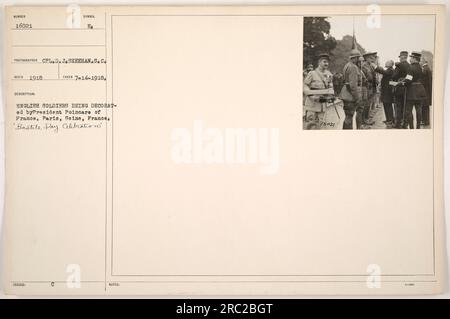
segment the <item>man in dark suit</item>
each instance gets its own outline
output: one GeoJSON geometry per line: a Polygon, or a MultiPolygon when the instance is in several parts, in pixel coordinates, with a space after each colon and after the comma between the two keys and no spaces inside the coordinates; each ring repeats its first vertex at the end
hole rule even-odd
{"type": "Polygon", "coordinates": [[[376,72],[382,74],[381,85],[381,94],[380,99],[383,104],[386,120],[386,127],[391,128],[394,122],[393,105],[393,95],[392,88],[389,83],[392,79],[394,72],[393,65],[394,67],[394,63],[391,59],[385,63],[386,70],[379,66],[374,66],[376,72]]]}
{"type": "MultiPolygon", "coordinates": [[[[405,99],[406,97],[405,93],[406,91],[404,86],[398,85],[400,86],[396,86],[394,94],[395,104],[395,127],[400,128],[404,125],[403,120],[404,108],[406,107],[406,103],[405,99]]],[[[408,73],[410,65],[407,61],[408,55],[408,51],[401,51],[399,57],[399,61],[396,65],[392,78],[393,81],[397,82],[401,81],[405,78],[408,73]]]]}
{"type": "Polygon", "coordinates": [[[422,116],[423,124],[426,126],[430,125],[430,105],[432,105],[432,71],[428,64],[426,60],[425,59],[422,65],[422,69],[423,73],[422,82],[424,86],[427,96],[427,97],[424,101],[422,108],[422,116]]]}
{"type": "Polygon", "coordinates": [[[419,129],[422,121],[422,106],[423,102],[427,97],[425,89],[422,83],[423,79],[423,74],[422,69],[419,63],[421,57],[421,53],[417,52],[412,52],[410,56],[410,67],[407,75],[404,80],[406,87],[406,102],[405,117],[406,121],[405,125],[408,125],[410,129],[414,128],[414,124],[412,111],[414,107],[416,111],[416,129],[419,129]]]}

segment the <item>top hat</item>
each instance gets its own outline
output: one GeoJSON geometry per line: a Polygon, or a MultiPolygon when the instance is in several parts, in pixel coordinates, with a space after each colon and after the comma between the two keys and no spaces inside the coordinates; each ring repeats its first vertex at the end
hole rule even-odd
{"type": "Polygon", "coordinates": [[[401,51],[399,55],[399,57],[406,56],[407,58],[408,54],[408,51],[401,51]]]}

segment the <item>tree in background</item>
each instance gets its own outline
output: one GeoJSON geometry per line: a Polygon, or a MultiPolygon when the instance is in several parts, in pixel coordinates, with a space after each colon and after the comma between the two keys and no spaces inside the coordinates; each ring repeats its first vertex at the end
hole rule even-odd
{"type": "Polygon", "coordinates": [[[349,35],[345,35],[342,40],[338,40],[335,48],[331,52],[330,66],[330,70],[333,74],[337,72],[341,73],[345,65],[349,60],[349,54],[352,49],[355,48],[363,55],[366,51],[356,40],[353,36],[349,35]]]}
{"type": "MultiPolygon", "coordinates": [[[[304,68],[310,63],[317,67],[317,58],[318,54],[324,52],[330,54],[330,71],[334,73],[338,72],[341,73],[345,64],[348,62],[348,55],[351,49],[356,48],[363,54],[367,51],[357,42],[355,36],[349,35],[344,36],[342,40],[336,40],[332,35],[331,25],[327,17],[304,17],[304,27],[303,58],[304,68]]],[[[353,31],[349,29],[350,33],[353,31]]]]}
{"type": "Polygon", "coordinates": [[[304,20],[303,57],[304,69],[310,63],[317,67],[317,60],[318,54],[323,52],[330,53],[336,46],[336,40],[331,36],[330,31],[330,23],[327,21],[328,17],[305,17],[304,20]]]}

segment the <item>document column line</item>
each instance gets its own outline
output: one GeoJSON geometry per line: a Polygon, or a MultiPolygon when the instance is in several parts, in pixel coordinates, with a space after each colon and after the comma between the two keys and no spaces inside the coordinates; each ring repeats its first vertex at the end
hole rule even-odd
{"type": "MultiPolygon", "coordinates": [[[[104,230],[105,234],[105,257],[104,264],[105,270],[104,285],[104,289],[106,293],[107,287],[107,282],[106,284],[107,278],[107,219],[108,213],[107,215],[108,209],[108,122],[106,119],[105,124],[105,183],[105,226],[104,230]]],[[[106,20],[106,10],[104,16],[104,23],[105,45],[105,100],[106,106],[108,99],[108,89],[107,91],[108,83],[108,73],[107,75],[108,65],[107,46],[106,41],[107,37],[106,20]]],[[[108,118],[108,107],[106,107],[106,118],[108,118]]]]}

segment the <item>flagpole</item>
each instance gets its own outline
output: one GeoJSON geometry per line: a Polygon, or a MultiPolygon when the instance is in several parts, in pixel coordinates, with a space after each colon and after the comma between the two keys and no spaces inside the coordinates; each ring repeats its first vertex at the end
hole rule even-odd
{"type": "Polygon", "coordinates": [[[352,23],[353,31],[353,38],[352,49],[357,49],[356,41],[355,32],[355,16],[351,17],[353,18],[353,25],[352,23]]]}

